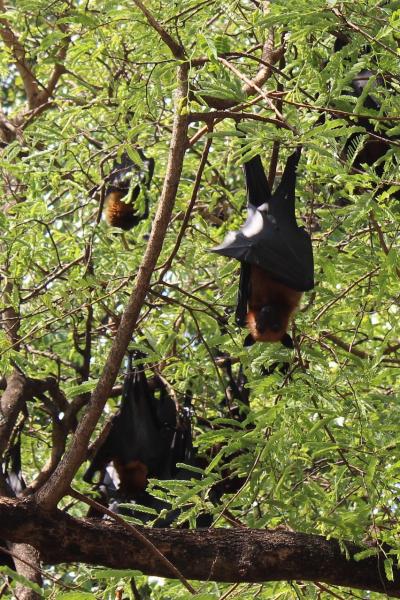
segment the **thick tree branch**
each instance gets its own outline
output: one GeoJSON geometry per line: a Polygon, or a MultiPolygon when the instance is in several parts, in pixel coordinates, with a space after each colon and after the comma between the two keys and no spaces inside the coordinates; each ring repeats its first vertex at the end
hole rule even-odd
{"type": "Polygon", "coordinates": [[[179,183],[187,141],[188,118],[182,109],[187,98],[188,86],[187,78],[188,66],[184,64],[178,67],[178,85],[175,101],[175,114],[168,162],[164,184],[148,244],[134,284],[134,288],[122,317],[102,374],[92,396],[87,410],[78,427],[72,444],[50,479],[38,493],[38,501],[47,508],[53,507],[62,497],[67,490],[80,464],[85,460],[90,438],[110,394],[123,358],[134,331],[139,314],[149,288],[150,280],[160,254],[171,216],[179,183]]]}
{"type": "Polygon", "coordinates": [[[144,533],[145,529],[143,528],[138,528],[125,521],[124,518],[107,508],[92,499],[86,497],[82,494],[71,488],[69,494],[73,497],[88,504],[97,510],[102,512],[115,522],[121,525],[123,528],[129,532],[157,558],[166,566],[170,574],[174,578],[178,578],[189,591],[195,595],[196,591],[193,587],[183,576],[180,572],[159,550],[148,538],[144,533]]]}
{"type": "MultiPolygon", "coordinates": [[[[33,547],[27,544],[12,544],[10,547],[17,572],[36,584],[40,587],[43,585],[41,574],[40,561],[40,557],[38,551],[33,547]]],[[[23,586],[22,584],[17,584],[16,597],[19,600],[38,600],[42,597],[31,589],[23,586]]]]}
{"type": "MultiPolygon", "coordinates": [[[[294,580],[313,581],[380,592],[400,598],[400,571],[394,570],[394,581],[386,581],[383,567],[384,553],[358,561],[353,556],[367,548],[348,542],[342,542],[350,558],[346,558],[337,540],[327,540],[321,536],[287,531],[270,531],[233,529],[172,530],[137,528],[144,530],[148,539],[189,579],[226,582],[258,582],[294,580]]],[[[140,569],[144,574],[171,577],[167,566],[123,527],[102,520],[76,519],[61,511],[47,512],[37,507],[34,502],[1,498],[0,503],[0,525],[1,535],[15,542],[24,541],[37,547],[45,564],[71,563],[82,562],[121,569],[140,569]]]]}
{"type": "Polygon", "coordinates": [[[6,306],[1,313],[1,324],[11,345],[13,346],[15,350],[18,350],[21,339],[19,335],[20,320],[18,312],[12,303],[13,282],[10,278],[5,284],[3,294],[6,306]]]}

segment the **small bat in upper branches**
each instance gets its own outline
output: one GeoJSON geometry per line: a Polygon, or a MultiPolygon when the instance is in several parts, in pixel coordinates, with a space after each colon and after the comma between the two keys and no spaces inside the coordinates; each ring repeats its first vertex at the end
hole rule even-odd
{"type": "Polygon", "coordinates": [[[125,151],[123,154],[120,162],[115,161],[113,167],[109,180],[109,184],[106,190],[106,220],[112,226],[127,230],[131,229],[148,216],[149,212],[149,202],[146,192],[144,195],[144,211],[140,213],[134,205],[142,189],[149,190],[154,170],[154,158],[147,158],[141,149],[136,149],[143,162],[141,166],[134,163],[125,151]],[[138,176],[138,184],[132,187],[132,179],[135,174],[138,176]],[[130,197],[126,198],[129,192],[130,197]]]}
{"type": "MultiPolygon", "coordinates": [[[[384,131],[376,131],[373,120],[372,122],[365,116],[356,116],[355,124],[364,128],[366,135],[361,132],[352,133],[346,141],[343,149],[343,153],[346,158],[350,158],[352,154],[352,166],[356,169],[360,171],[364,170],[362,165],[368,164],[370,167],[380,160],[376,168],[376,173],[381,176],[385,168],[381,160],[391,148],[390,140],[384,131]],[[367,134],[378,134],[379,139],[367,134]]],[[[368,69],[361,69],[357,75],[351,80],[350,85],[352,89],[351,95],[357,98],[365,95],[362,106],[370,111],[375,111],[376,115],[382,116],[380,112],[381,105],[373,94],[373,89],[380,85],[387,85],[381,76],[376,77],[376,83],[374,73],[368,69]],[[370,88],[370,92],[366,95],[367,87],[370,88]]],[[[346,35],[337,33],[334,48],[334,53],[339,52],[349,44],[351,40],[346,35]]],[[[365,49],[365,54],[371,50],[368,45],[365,49]]],[[[389,129],[392,125],[386,123],[385,129],[389,129]]],[[[396,91],[391,89],[392,93],[396,91]]],[[[393,137],[394,140],[398,138],[393,137]]]]}
{"type": "Polygon", "coordinates": [[[236,313],[236,323],[243,328],[246,324],[250,332],[245,341],[245,345],[250,345],[256,341],[275,342],[281,341],[286,347],[293,347],[293,342],[287,331],[290,318],[298,305],[303,292],[314,288],[314,278],[313,255],[310,237],[303,227],[298,227],[295,216],[295,196],[296,168],[301,152],[298,148],[288,159],[281,181],[274,194],[271,194],[260,156],[255,157],[244,164],[248,203],[248,217],[242,228],[238,231],[229,233],[222,244],[211,250],[222,255],[235,258],[241,262],[238,298],[236,313]]]}

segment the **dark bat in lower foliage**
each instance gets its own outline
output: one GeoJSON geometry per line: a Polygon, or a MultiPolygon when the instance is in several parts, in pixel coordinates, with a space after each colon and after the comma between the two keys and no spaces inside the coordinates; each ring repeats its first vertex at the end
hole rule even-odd
{"type": "Polygon", "coordinates": [[[147,194],[144,194],[144,210],[140,213],[135,205],[141,190],[149,190],[154,170],[154,158],[147,158],[142,150],[138,148],[137,152],[142,160],[142,165],[140,166],[134,163],[126,152],[122,153],[121,162],[115,161],[109,179],[109,184],[106,190],[106,218],[108,223],[112,226],[118,227],[124,230],[128,230],[136,226],[139,222],[147,217],[149,213],[149,204],[147,194]],[[136,174],[138,182],[134,187],[132,184],[132,180],[136,174]]]}
{"type": "MultiPolygon", "coordinates": [[[[134,504],[139,504],[157,512],[166,511],[166,515],[156,520],[155,525],[159,527],[168,527],[181,514],[178,509],[172,510],[168,501],[154,497],[146,491],[148,476],[160,480],[172,479],[181,480],[193,478],[194,473],[178,465],[182,463],[196,466],[196,461],[192,441],[190,398],[178,413],[174,402],[160,379],[157,379],[155,392],[150,388],[143,367],[132,367],[131,357],[128,363],[128,372],[125,378],[123,395],[120,411],[114,418],[108,433],[93,458],[84,476],[84,481],[91,482],[96,472],[101,472],[98,488],[101,495],[100,502],[115,511],[133,515],[145,522],[151,518],[147,513],[135,511],[134,504]],[[120,504],[126,502],[133,503],[131,508],[120,508],[120,504]]],[[[197,521],[197,526],[208,526],[211,522],[209,515],[200,515],[197,521]]],[[[88,516],[103,516],[95,510],[90,510],[88,516]]],[[[136,359],[144,356],[136,353],[136,359]]]]}
{"type": "Polygon", "coordinates": [[[147,477],[166,478],[170,473],[170,456],[172,444],[176,435],[177,417],[175,404],[164,388],[160,389],[159,398],[150,390],[143,367],[132,368],[129,360],[129,371],[125,379],[121,407],[119,413],[115,416],[108,434],[106,438],[98,450],[84,476],[84,481],[91,482],[95,472],[102,470],[112,461],[120,479],[119,488],[123,493],[130,495],[143,491],[147,485],[147,477]]]}
{"type": "Polygon", "coordinates": [[[240,230],[228,234],[222,244],[211,251],[239,260],[241,264],[236,320],[239,326],[247,326],[251,332],[244,342],[248,345],[256,341],[275,342],[281,341],[286,347],[292,347],[293,343],[287,331],[291,316],[297,307],[303,292],[314,288],[314,274],[312,246],[310,236],[302,227],[298,227],[295,216],[295,197],[296,169],[301,152],[298,148],[288,159],[281,181],[274,193],[270,191],[260,156],[255,157],[244,164],[248,203],[248,218],[240,230]]]}

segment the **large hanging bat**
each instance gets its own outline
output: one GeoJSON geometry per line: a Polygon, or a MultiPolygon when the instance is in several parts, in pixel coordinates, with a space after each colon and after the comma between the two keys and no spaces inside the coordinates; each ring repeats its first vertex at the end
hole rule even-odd
{"type": "Polygon", "coordinates": [[[129,372],[125,379],[122,403],[119,413],[115,416],[108,434],[103,443],[98,450],[84,476],[84,481],[91,482],[96,471],[102,471],[111,460],[119,476],[119,489],[125,494],[131,496],[145,490],[148,476],[162,479],[170,476],[171,460],[171,454],[176,433],[176,408],[172,399],[166,392],[163,386],[160,391],[160,398],[156,397],[149,387],[143,368],[131,368],[131,361],[128,365],[129,372]]]}
{"type": "MultiPolygon", "coordinates": [[[[169,502],[150,495],[146,490],[148,477],[153,477],[161,481],[167,479],[188,479],[194,476],[193,472],[183,469],[177,463],[196,464],[192,442],[191,409],[189,398],[178,415],[174,403],[161,381],[157,381],[157,391],[159,398],[150,388],[142,366],[132,368],[131,357],[128,362],[128,373],[125,378],[123,396],[120,410],[113,420],[109,431],[96,453],[84,476],[84,481],[91,482],[95,473],[100,470],[101,475],[98,487],[101,495],[100,501],[103,505],[107,505],[114,511],[135,516],[146,523],[151,517],[146,512],[136,512],[132,503],[132,509],[120,507],[120,503],[130,501],[160,512],[166,510],[166,515],[157,519],[155,525],[159,527],[169,527],[180,514],[179,509],[171,509],[169,502]]],[[[211,522],[210,515],[200,515],[197,520],[197,526],[202,527],[209,526],[211,522]]],[[[88,516],[101,517],[101,513],[96,510],[90,510],[88,516]]],[[[136,352],[136,356],[144,357],[136,352]]]]}
{"type": "Polygon", "coordinates": [[[298,305],[303,292],[312,289],[314,285],[313,253],[310,237],[303,227],[298,227],[295,216],[295,194],[296,170],[301,150],[297,149],[288,160],[280,183],[272,196],[259,155],[244,164],[248,203],[248,217],[242,228],[238,231],[229,233],[222,244],[211,250],[215,253],[238,259],[241,263],[238,298],[236,313],[236,321],[239,326],[248,326],[250,333],[244,344],[249,345],[255,341],[276,342],[280,341],[287,347],[293,347],[291,338],[287,332],[290,318],[298,305]]]}
{"type": "Polygon", "coordinates": [[[141,166],[135,164],[124,151],[120,162],[115,161],[113,167],[109,180],[109,184],[106,190],[106,218],[108,223],[112,226],[118,227],[128,231],[149,215],[149,204],[148,197],[145,190],[149,189],[153,175],[154,169],[154,158],[147,158],[141,149],[136,149],[143,162],[141,166]],[[142,189],[145,191],[144,196],[144,211],[140,213],[134,205],[142,189]],[[138,182],[134,187],[132,184],[132,179],[136,173],[138,182]],[[125,197],[129,194],[128,198],[125,197]]]}

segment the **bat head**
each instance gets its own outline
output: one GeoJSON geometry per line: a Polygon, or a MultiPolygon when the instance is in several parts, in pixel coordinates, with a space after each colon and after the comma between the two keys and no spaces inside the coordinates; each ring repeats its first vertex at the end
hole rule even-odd
{"type": "Polygon", "coordinates": [[[256,328],[259,333],[263,333],[269,330],[272,332],[276,333],[282,330],[284,325],[279,311],[276,306],[270,305],[266,305],[261,308],[257,316],[256,321],[256,328]]]}

